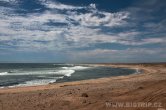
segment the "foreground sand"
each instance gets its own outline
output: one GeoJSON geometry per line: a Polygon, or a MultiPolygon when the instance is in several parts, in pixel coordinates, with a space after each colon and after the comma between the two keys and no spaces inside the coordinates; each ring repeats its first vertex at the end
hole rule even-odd
{"type": "Polygon", "coordinates": [[[28,87],[16,88],[8,88],[0,89],[0,110],[105,110],[103,109],[110,110],[166,110],[166,64],[120,64],[100,64],[101,67],[102,65],[107,66],[122,67],[138,69],[144,70],[142,74],[134,74],[126,76],[122,76],[106,78],[103,78],[92,80],[81,81],[64,83],[55,84],[51,84],[46,86],[28,87]],[[121,107],[111,106],[120,103],[141,103],[139,102],[147,104],[148,102],[152,104],[158,103],[154,108],[148,107],[121,107]]]}

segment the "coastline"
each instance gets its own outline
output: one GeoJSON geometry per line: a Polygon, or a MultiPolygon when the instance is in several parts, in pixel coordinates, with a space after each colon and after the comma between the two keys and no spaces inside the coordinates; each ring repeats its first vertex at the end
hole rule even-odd
{"type": "MultiPolygon", "coordinates": [[[[109,66],[117,68],[121,67],[141,70],[144,73],[138,74],[133,74],[125,76],[120,76],[87,80],[71,82],[58,83],[41,86],[22,87],[12,88],[6,88],[0,89],[0,101],[3,106],[3,110],[25,110],[23,109],[40,110],[42,109],[47,110],[62,110],[60,109],[69,110],[77,109],[82,110],[95,110],[108,109],[112,109],[112,107],[107,107],[105,103],[110,102],[159,102],[162,104],[162,108],[166,108],[166,64],[92,64],[99,66],[109,66]],[[87,94],[87,96],[82,96],[83,92],[87,94]]],[[[118,110],[126,110],[124,109],[130,110],[139,109],[130,107],[128,108],[115,108],[118,110]]],[[[151,108],[147,107],[142,109],[151,110],[155,110],[158,108],[151,108]]],[[[1,106],[0,109],[1,110],[1,106]]]]}

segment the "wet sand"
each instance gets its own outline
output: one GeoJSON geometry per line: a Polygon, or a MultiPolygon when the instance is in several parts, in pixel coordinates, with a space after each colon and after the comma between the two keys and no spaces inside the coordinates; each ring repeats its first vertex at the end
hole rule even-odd
{"type": "Polygon", "coordinates": [[[27,87],[7,88],[0,89],[0,110],[105,110],[103,109],[110,110],[166,110],[166,64],[96,64],[94,65],[104,66],[123,67],[127,68],[138,69],[143,72],[140,74],[134,74],[126,76],[121,76],[104,78],[88,80],[72,82],[58,83],[42,86],[27,87]],[[144,106],[140,107],[128,106],[117,107],[117,103],[136,103],[136,104],[140,103],[144,103],[144,106]],[[145,103],[146,104],[151,104],[155,107],[146,107],[145,103]]]}

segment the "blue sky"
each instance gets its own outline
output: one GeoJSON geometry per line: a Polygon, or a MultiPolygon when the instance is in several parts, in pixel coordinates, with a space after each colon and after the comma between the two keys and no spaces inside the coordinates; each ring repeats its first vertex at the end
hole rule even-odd
{"type": "Polygon", "coordinates": [[[127,63],[134,62],[166,62],[166,0],[0,0],[0,62],[35,62],[70,63],[85,63],[112,62],[116,63],[123,62],[127,63]]]}

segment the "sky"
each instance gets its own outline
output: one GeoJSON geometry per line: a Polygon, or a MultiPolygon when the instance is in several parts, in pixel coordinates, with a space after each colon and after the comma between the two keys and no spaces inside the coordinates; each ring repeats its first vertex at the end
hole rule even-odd
{"type": "Polygon", "coordinates": [[[166,62],[166,0],[0,0],[0,63],[7,63],[14,62],[23,63],[128,63],[151,62],[166,62]]]}

